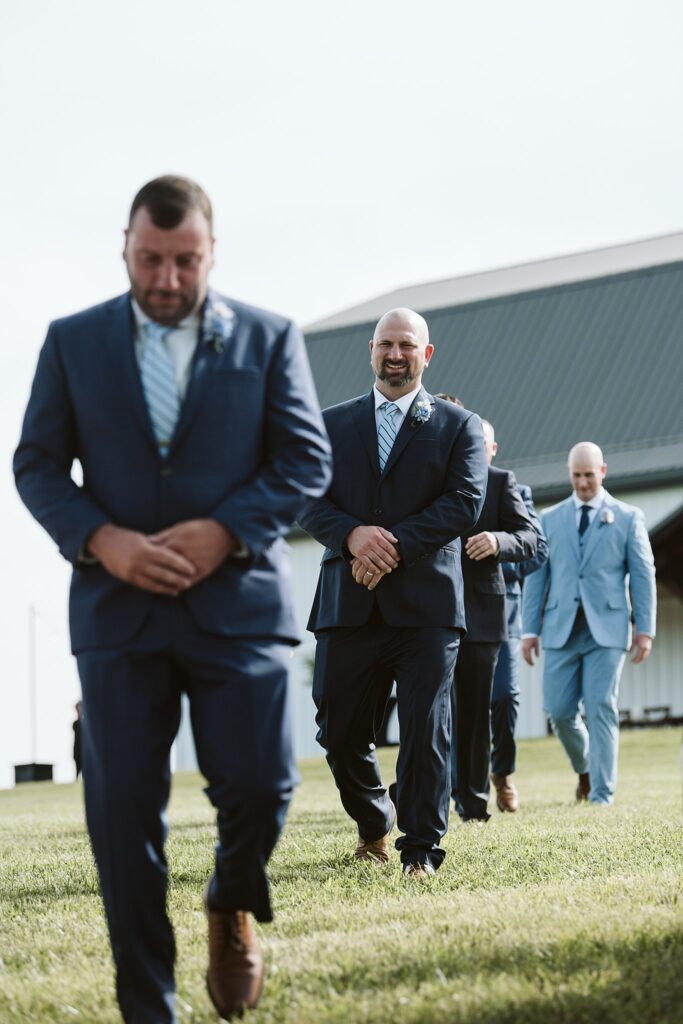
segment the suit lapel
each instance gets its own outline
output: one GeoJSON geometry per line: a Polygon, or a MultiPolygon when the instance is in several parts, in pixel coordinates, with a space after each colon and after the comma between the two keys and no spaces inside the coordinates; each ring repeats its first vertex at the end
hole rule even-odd
{"type": "Polygon", "coordinates": [[[578,530],[576,523],[576,511],[573,497],[566,499],[564,514],[565,520],[565,533],[569,537],[570,545],[575,556],[577,563],[581,562],[581,551],[578,530]]]}
{"type": "Polygon", "coordinates": [[[432,404],[432,417],[435,411],[435,405],[431,397],[424,388],[420,388],[404,418],[403,422],[394,442],[383,472],[383,477],[389,473],[407,446],[416,436],[422,425],[413,422],[414,411],[417,403],[421,401],[427,401],[432,404]]]}
{"type": "Polygon", "coordinates": [[[599,506],[587,532],[583,551],[582,564],[586,563],[592,554],[598,542],[604,533],[604,526],[600,518],[603,508],[609,506],[611,507],[613,503],[611,496],[605,491],[603,503],[599,506]]]}
{"type": "Polygon", "coordinates": [[[370,394],[360,399],[352,408],[352,412],[355,424],[366,449],[376,478],[380,477],[379,459],[375,410],[374,389],[370,394]]]}
{"type": "Polygon", "coordinates": [[[133,317],[129,295],[127,294],[113,301],[109,311],[109,318],[104,335],[104,344],[117,379],[122,400],[129,402],[142,430],[147,437],[154,450],[158,450],[143,390],[134,344],[133,317]]]}
{"type": "MultiPolygon", "coordinates": [[[[207,389],[211,386],[214,370],[221,360],[224,350],[237,342],[240,332],[247,329],[233,312],[234,317],[232,330],[228,339],[212,342],[211,336],[206,336],[204,322],[205,305],[201,318],[197,345],[192,359],[190,377],[171,445],[171,452],[187,433],[197,413],[202,406],[207,389]]],[[[219,297],[214,292],[208,291],[206,304],[214,303],[219,297]]],[[[230,307],[226,300],[220,299],[223,305],[230,307]]]]}

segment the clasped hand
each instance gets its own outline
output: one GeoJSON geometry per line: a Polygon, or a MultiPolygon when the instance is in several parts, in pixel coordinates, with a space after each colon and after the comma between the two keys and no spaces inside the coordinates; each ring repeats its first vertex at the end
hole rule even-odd
{"type": "Polygon", "coordinates": [[[233,534],[213,519],[195,519],[182,522],[153,535],[108,524],[99,527],[88,540],[88,549],[112,575],[136,587],[157,594],[176,596],[208,577],[236,548],[237,543],[233,534]]]}
{"type": "Polygon", "coordinates": [[[351,566],[352,574],[356,582],[370,590],[374,590],[383,577],[398,566],[400,559],[397,546],[399,541],[390,531],[378,526],[360,526],[353,529],[346,538],[346,546],[354,557],[351,566]]]}

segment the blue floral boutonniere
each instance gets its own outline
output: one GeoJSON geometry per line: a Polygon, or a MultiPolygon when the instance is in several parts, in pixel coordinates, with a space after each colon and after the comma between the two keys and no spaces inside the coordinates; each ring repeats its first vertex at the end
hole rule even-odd
{"type": "Polygon", "coordinates": [[[226,303],[220,300],[207,302],[204,314],[202,329],[202,336],[204,341],[212,346],[215,352],[221,354],[234,329],[235,314],[226,303]]]}
{"type": "Polygon", "coordinates": [[[607,508],[602,508],[600,515],[600,521],[601,525],[609,525],[613,524],[615,520],[615,516],[611,509],[607,508]]]}
{"type": "Polygon", "coordinates": [[[432,415],[433,407],[429,401],[424,399],[415,403],[412,410],[412,416],[411,425],[413,428],[429,421],[432,415]]]}

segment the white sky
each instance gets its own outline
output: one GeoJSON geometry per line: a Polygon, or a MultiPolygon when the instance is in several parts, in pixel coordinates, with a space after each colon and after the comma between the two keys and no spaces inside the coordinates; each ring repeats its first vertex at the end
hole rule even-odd
{"type": "Polygon", "coordinates": [[[67,650],[66,609],[67,565],[18,502],[8,469],[37,355],[48,321],[123,291],[127,284],[119,254],[127,209],[138,186],[162,172],[187,173],[205,186],[216,208],[218,247],[213,284],[230,295],[284,312],[304,323],[397,286],[679,230],[683,227],[683,143],[681,133],[683,6],[673,0],[478,0],[353,0],[333,5],[314,0],[215,0],[94,3],[90,0],[4,4],[0,13],[0,172],[3,238],[0,248],[4,335],[0,353],[0,429],[2,441],[0,564],[3,671],[0,675],[0,785],[9,780],[9,765],[30,758],[27,704],[27,605],[38,605],[39,759],[57,761],[62,776],[68,769],[70,724],[77,685],[67,650]]]}

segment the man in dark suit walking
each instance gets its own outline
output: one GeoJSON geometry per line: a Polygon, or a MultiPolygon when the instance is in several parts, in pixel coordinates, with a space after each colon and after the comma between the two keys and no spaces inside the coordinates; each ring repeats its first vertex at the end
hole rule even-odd
{"type": "Polygon", "coordinates": [[[452,747],[452,790],[456,809],[463,820],[485,822],[489,818],[488,809],[491,737],[490,710],[493,676],[501,642],[506,638],[505,585],[501,565],[502,561],[523,561],[536,552],[536,535],[516,486],[514,474],[490,466],[494,453],[495,435],[490,423],[483,421],[485,450],[489,465],[486,498],[476,526],[468,532],[462,554],[467,629],[455,668],[453,692],[454,740],[452,747]]]}
{"type": "Polygon", "coordinates": [[[256,1005],[263,982],[263,960],[249,917],[272,919],[265,868],[281,829],[296,778],[287,716],[288,647],[298,642],[289,589],[285,534],[306,499],[324,492],[329,480],[329,451],[300,332],[286,319],[219,296],[207,288],[213,252],[211,204],[199,186],[187,179],[169,176],[147,183],[133,200],[124,251],[131,292],[50,325],[38,364],[14,465],[20,496],[74,567],[70,601],[71,635],[83,692],[83,756],[87,821],[98,869],[116,969],[117,998],[127,1024],[170,1024],[174,1021],[174,937],[166,911],[165,812],[170,784],[169,753],[179,725],[181,693],[188,693],[197,755],[218,820],[215,870],[204,894],[209,924],[209,995],[222,1016],[256,1005]],[[75,458],[81,461],[84,485],[78,487],[69,474],[75,458]]]}
{"type": "Polygon", "coordinates": [[[519,664],[521,653],[521,593],[524,579],[543,565],[548,557],[548,546],[535,509],[530,486],[518,483],[518,489],[537,536],[537,550],[533,558],[520,562],[503,562],[502,567],[505,583],[505,597],[508,637],[502,641],[494,675],[491,703],[491,779],[496,791],[496,805],[501,812],[515,813],[520,805],[516,786],[512,777],[516,770],[516,747],[515,734],[519,703],[519,664]]]}
{"type": "Polygon", "coordinates": [[[420,383],[433,351],[425,320],[409,309],[396,309],[384,315],[377,325],[370,346],[375,385],[369,394],[325,411],[324,416],[334,452],[334,476],[326,496],[309,502],[299,521],[326,548],[309,625],[317,639],[313,694],[317,708],[318,738],[325,751],[346,810],[358,825],[357,858],[387,862],[395,812],[381,780],[374,748],[375,714],[392,680],[396,680],[401,743],[398,765],[398,828],[403,834],[396,842],[406,876],[421,880],[440,866],[445,852],[438,846],[447,828],[449,787],[450,683],[465,620],[460,566],[460,539],[477,521],[485,493],[486,465],[480,421],[472,413],[429,395],[420,383]]]}

